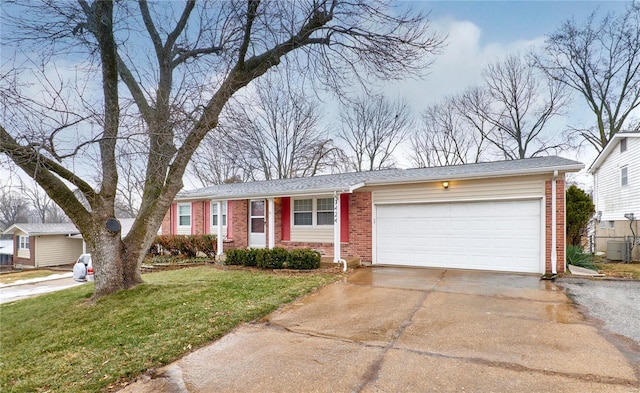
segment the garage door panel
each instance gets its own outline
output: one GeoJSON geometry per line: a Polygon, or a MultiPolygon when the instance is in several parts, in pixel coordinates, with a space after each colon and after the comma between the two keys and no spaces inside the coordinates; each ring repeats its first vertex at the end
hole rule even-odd
{"type": "Polygon", "coordinates": [[[541,242],[540,238],[541,212],[539,200],[522,201],[469,202],[461,203],[386,205],[376,206],[376,263],[385,264],[526,272],[541,272],[540,253],[541,242]]]}

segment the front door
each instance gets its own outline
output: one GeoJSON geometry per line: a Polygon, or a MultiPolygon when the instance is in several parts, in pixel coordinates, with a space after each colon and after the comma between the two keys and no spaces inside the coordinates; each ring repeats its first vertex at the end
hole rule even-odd
{"type": "Polygon", "coordinates": [[[265,223],[265,200],[252,200],[250,203],[249,226],[249,247],[259,248],[263,248],[266,246],[265,223]]]}

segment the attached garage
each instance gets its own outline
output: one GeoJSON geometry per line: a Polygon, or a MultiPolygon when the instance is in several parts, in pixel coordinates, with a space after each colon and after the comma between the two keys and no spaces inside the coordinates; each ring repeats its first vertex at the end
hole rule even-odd
{"type": "Polygon", "coordinates": [[[544,271],[541,234],[542,232],[541,199],[520,200],[438,203],[417,203],[377,205],[375,211],[375,235],[376,264],[382,264],[505,271],[538,273],[544,271]]]}

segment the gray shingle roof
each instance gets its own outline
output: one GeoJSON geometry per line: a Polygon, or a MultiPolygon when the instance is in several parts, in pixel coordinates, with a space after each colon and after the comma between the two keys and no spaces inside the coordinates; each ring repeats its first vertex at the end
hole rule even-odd
{"type": "MultiPolygon", "coordinates": [[[[44,235],[73,235],[80,234],[80,232],[73,223],[15,223],[4,231],[3,234],[15,233],[15,230],[19,230],[31,236],[44,235]]],[[[119,219],[122,228],[121,230],[122,236],[125,236],[130,230],[134,220],[133,218],[125,218],[119,219]]]]}
{"type": "Polygon", "coordinates": [[[413,183],[444,180],[455,180],[488,177],[497,177],[543,173],[550,173],[556,170],[563,172],[576,172],[585,166],[579,162],[555,156],[517,160],[501,161],[472,164],[436,167],[412,169],[397,169],[363,172],[355,172],[300,178],[237,183],[216,185],[188,191],[182,191],[177,195],[176,200],[187,200],[207,198],[212,199],[243,199],[257,197],[272,197],[327,193],[336,191],[341,192],[348,192],[361,187],[383,184],[390,184],[413,183]]]}

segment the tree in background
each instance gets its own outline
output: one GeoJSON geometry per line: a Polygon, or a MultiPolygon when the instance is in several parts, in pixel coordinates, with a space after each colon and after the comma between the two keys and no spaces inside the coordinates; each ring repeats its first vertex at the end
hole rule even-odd
{"type": "Polygon", "coordinates": [[[558,133],[551,133],[547,128],[548,121],[561,114],[568,101],[566,90],[562,84],[536,72],[521,56],[510,56],[503,60],[492,63],[483,72],[484,84],[479,89],[471,89],[462,95],[459,106],[467,120],[477,125],[476,129],[497,151],[505,159],[519,159],[539,156],[562,148],[562,144],[557,142],[558,133]]]}
{"type": "Polygon", "coordinates": [[[441,102],[427,107],[422,114],[422,127],[410,137],[411,145],[411,159],[413,164],[418,167],[424,167],[454,165],[480,162],[485,155],[487,148],[487,142],[484,129],[486,123],[480,118],[470,121],[463,113],[459,96],[447,98],[441,102]]]}
{"type": "Polygon", "coordinates": [[[534,56],[535,64],[553,79],[567,86],[584,98],[594,116],[595,126],[586,128],[577,128],[573,130],[600,152],[614,135],[629,124],[632,112],[640,106],[640,3],[631,2],[627,7],[626,12],[620,15],[610,13],[598,20],[594,12],[583,24],[572,20],[565,21],[559,29],[547,37],[544,53],[534,56]]]}
{"type": "Polygon", "coordinates": [[[31,213],[29,205],[29,200],[22,195],[12,191],[8,186],[2,186],[0,189],[0,231],[4,230],[16,223],[24,222],[28,222],[28,219],[31,213]]]}
{"type": "Polygon", "coordinates": [[[279,179],[312,176],[333,164],[332,153],[335,149],[329,134],[329,130],[321,125],[321,115],[318,102],[305,95],[303,91],[289,85],[287,80],[271,75],[257,81],[249,93],[236,99],[228,105],[221,117],[221,131],[220,138],[225,140],[224,144],[235,157],[234,164],[239,166],[253,179],[279,179]]]}
{"type": "Polygon", "coordinates": [[[344,151],[348,157],[351,169],[359,172],[389,168],[395,166],[393,154],[398,145],[407,139],[414,123],[409,106],[404,100],[398,99],[392,102],[381,96],[370,97],[364,96],[346,104],[340,115],[341,122],[338,132],[339,138],[345,142],[347,147],[344,151]]]}
{"type": "Polygon", "coordinates": [[[568,244],[579,246],[581,245],[582,237],[585,236],[588,224],[595,211],[595,207],[589,195],[575,185],[571,185],[566,191],[566,212],[567,240],[568,244]]]}
{"type": "Polygon", "coordinates": [[[34,179],[63,210],[81,232],[92,256],[95,270],[94,298],[141,284],[140,265],[170,205],[183,185],[182,179],[191,158],[206,135],[217,128],[221,112],[233,95],[275,67],[302,73],[315,86],[339,91],[341,87],[377,79],[394,79],[424,73],[444,40],[431,32],[425,14],[395,8],[392,0],[324,0],[309,2],[234,0],[218,2],[146,2],[80,1],[76,3],[47,0],[38,5],[30,2],[3,5],[3,48],[17,48],[12,64],[4,64],[0,85],[0,99],[5,105],[0,132],[0,150],[28,175],[34,179]],[[120,171],[117,165],[123,141],[136,143],[139,160],[144,163],[144,185],[136,219],[126,237],[122,238],[115,217],[120,171]]]}

